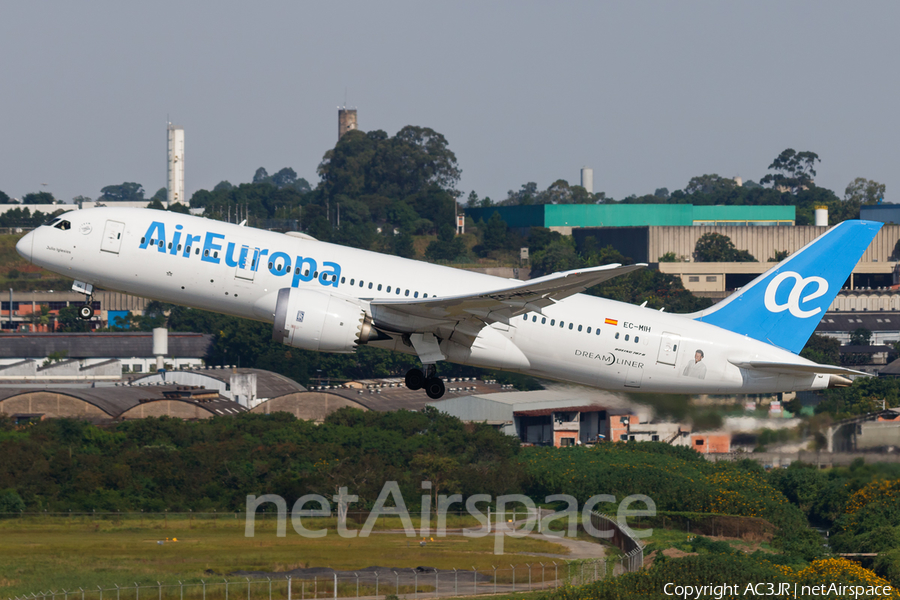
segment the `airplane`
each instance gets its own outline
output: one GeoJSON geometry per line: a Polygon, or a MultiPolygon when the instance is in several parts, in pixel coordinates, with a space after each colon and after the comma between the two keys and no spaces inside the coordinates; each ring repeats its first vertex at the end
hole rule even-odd
{"type": "Polygon", "coordinates": [[[797,356],[882,224],[864,221],[843,221],[718,304],[693,314],[673,314],[583,294],[589,287],[648,265],[611,264],[551,274],[527,281],[513,280],[322,242],[300,232],[279,233],[182,214],[147,209],[104,207],[67,212],[22,237],[15,249],[35,265],[74,279],[73,289],[87,296],[79,316],[91,320],[93,289],[102,288],[273,324],[273,340],[312,351],[351,353],[364,344],[417,356],[422,365],[406,372],[405,385],[438,400],[446,389],[435,368],[440,361],[515,372],[609,390],[693,394],[778,393],[850,385],[850,376],[866,374],[839,366],[821,365],[797,356]]]}

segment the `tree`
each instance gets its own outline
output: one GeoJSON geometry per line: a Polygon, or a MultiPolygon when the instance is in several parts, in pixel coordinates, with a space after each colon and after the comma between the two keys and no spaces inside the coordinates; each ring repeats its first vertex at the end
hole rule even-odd
{"type": "MultiPolygon", "coordinates": [[[[736,189],[736,184],[734,180],[722,177],[717,174],[704,174],[706,175],[692,177],[683,191],[688,194],[702,193],[703,194],[712,194],[730,191],[736,189]]],[[[658,196],[658,194],[653,195],[658,196]]]]}
{"type": "Polygon", "coordinates": [[[228,191],[235,187],[227,180],[221,180],[213,189],[214,192],[228,191]]]}
{"type": "Polygon", "coordinates": [[[57,331],[68,333],[85,332],[90,331],[89,323],[80,318],[78,311],[78,307],[74,306],[68,306],[60,309],[56,321],[57,327],[57,331]]]}
{"type": "Polygon", "coordinates": [[[158,210],[166,210],[165,206],[158,199],[154,199],[149,203],[147,204],[146,208],[158,210]]]}
{"type": "Polygon", "coordinates": [[[118,202],[116,201],[140,202],[144,201],[144,190],[141,184],[130,182],[124,182],[123,184],[107,186],[101,189],[101,195],[98,199],[98,202],[118,202]]]}
{"type": "Polygon", "coordinates": [[[669,198],[670,194],[668,189],[664,187],[656,189],[653,195],[660,199],[665,200],[669,198]]]}
{"type": "Polygon", "coordinates": [[[11,202],[11,198],[5,193],[1,191],[0,192],[0,204],[10,204],[11,202]]]}
{"type": "Polygon", "coordinates": [[[816,174],[815,167],[815,162],[821,162],[817,154],[809,151],[798,152],[789,148],[783,151],[767,168],[778,172],[774,174],[768,174],[759,181],[763,184],[771,184],[774,188],[795,193],[802,189],[807,189],[814,186],[814,178],[816,174]]]}
{"type": "Polygon", "coordinates": [[[261,167],[256,170],[251,183],[260,183],[265,181],[268,177],[268,173],[266,169],[261,167]]]}
{"type": "Polygon", "coordinates": [[[834,338],[817,334],[814,333],[809,339],[800,354],[804,358],[820,364],[840,365],[840,342],[834,338]]]}
{"type": "Polygon", "coordinates": [[[851,182],[845,189],[844,202],[853,203],[860,205],[864,204],[869,205],[875,204],[883,200],[885,194],[886,186],[873,180],[858,177],[851,182]]]}
{"type": "Polygon", "coordinates": [[[485,253],[507,249],[510,237],[509,233],[508,226],[498,212],[494,212],[485,225],[483,229],[483,236],[482,245],[485,253]]]}
{"type": "Polygon", "coordinates": [[[56,200],[53,195],[47,192],[39,192],[26,194],[22,198],[22,204],[30,205],[41,204],[55,204],[56,200]]]}
{"type": "Polygon", "coordinates": [[[439,261],[453,261],[458,260],[466,254],[466,248],[463,240],[461,236],[457,236],[454,227],[446,223],[439,228],[438,240],[431,242],[427,248],[425,254],[428,259],[439,261]]]}
{"type": "Polygon", "coordinates": [[[850,335],[850,345],[869,345],[872,336],[872,332],[865,328],[856,328],[850,335]]]}
{"type": "Polygon", "coordinates": [[[780,250],[774,250],[774,256],[768,259],[768,262],[780,262],[787,258],[790,253],[786,250],[778,251],[780,250]]]}
{"type": "Polygon", "coordinates": [[[693,257],[696,262],[753,262],[757,260],[747,251],[737,249],[728,237],[717,233],[706,233],[699,238],[695,246],[693,257]]]}
{"type": "Polygon", "coordinates": [[[168,192],[166,187],[161,187],[163,188],[158,189],[151,199],[154,200],[158,200],[161,202],[167,202],[168,198],[168,192]]]}

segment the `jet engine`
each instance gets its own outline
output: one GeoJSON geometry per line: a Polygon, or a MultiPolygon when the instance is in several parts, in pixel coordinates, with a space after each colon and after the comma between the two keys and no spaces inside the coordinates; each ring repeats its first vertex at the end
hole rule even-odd
{"type": "Polygon", "coordinates": [[[319,291],[285,288],[278,291],[273,329],[273,340],[291,346],[308,350],[338,353],[353,353],[358,346],[377,339],[389,339],[389,337],[373,328],[371,321],[364,308],[355,301],[319,291]]]}

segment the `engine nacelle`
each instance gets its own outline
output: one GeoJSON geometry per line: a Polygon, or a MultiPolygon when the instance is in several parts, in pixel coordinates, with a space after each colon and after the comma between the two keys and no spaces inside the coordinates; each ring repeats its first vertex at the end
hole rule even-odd
{"type": "Polygon", "coordinates": [[[285,288],[278,291],[273,330],[273,340],[291,346],[308,350],[339,353],[353,353],[357,346],[368,342],[370,338],[375,339],[378,334],[371,326],[371,322],[363,308],[355,302],[327,293],[311,290],[291,288],[285,288]]]}

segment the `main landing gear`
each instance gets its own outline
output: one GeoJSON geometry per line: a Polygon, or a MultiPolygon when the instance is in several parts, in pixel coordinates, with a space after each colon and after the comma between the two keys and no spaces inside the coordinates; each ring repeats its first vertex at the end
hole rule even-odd
{"type": "Polygon", "coordinates": [[[425,372],[416,368],[411,369],[406,373],[405,380],[406,386],[411,390],[418,390],[424,388],[428,397],[435,400],[440,398],[444,395],[445,389],[444,382],[436,374],[436,369],[434,364],[424,364],[425,372]]]}

